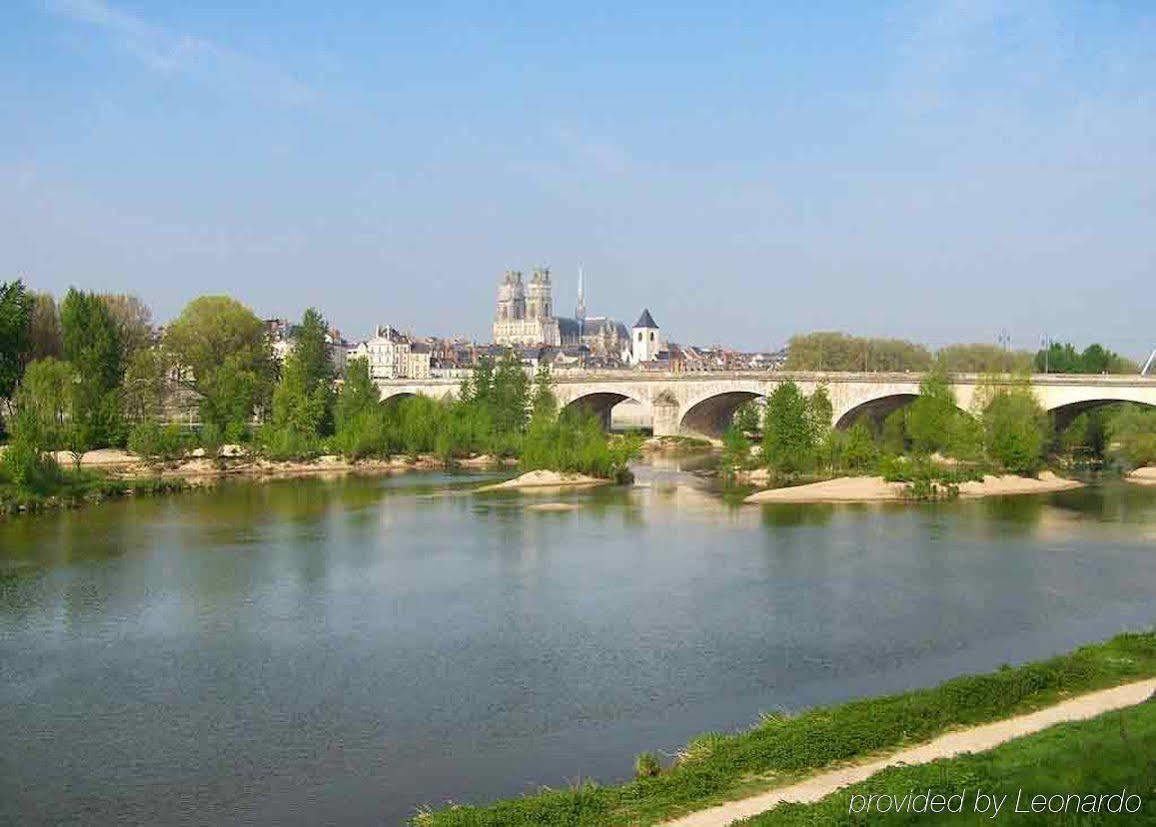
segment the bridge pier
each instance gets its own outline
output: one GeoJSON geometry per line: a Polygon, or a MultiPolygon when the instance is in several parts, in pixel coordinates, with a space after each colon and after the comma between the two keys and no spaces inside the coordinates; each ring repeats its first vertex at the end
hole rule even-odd
{"type": "Polygon", "coordinates": [[[657,397],[652,404],[653,418],[653,436],[676,436],[681,434],[680,422],[681,418],[681,413],[679,401],[665,391],[657,397]]]}

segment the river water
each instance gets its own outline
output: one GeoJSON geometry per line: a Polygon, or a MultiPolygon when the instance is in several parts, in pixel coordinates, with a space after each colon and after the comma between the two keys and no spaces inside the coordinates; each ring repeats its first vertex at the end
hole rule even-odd
{"type": "Polygon", "coordinates": [[[212,490],[0,521],[0,823],[401,823],[422,804],[483,800],[590,777],[609,783],[628,777],[634,754],[649,748],[671,753],[697,732],[745,727],[770,712],[935,683],[945,678],[1048,655],[1156,621],[1156,491],[1117,483],[1051,495],[914,506],[731,506],[698,479],[669,466],[640,468],[637,486],[548,496],[580,506],[566,513],[529,510],[534,496],[469,494],[479,478],[436,474],[224,484],[212,490]]]}

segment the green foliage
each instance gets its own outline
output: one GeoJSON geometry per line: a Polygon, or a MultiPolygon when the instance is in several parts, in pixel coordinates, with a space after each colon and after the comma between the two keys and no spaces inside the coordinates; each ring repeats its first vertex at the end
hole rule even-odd
{"type": "Polygon", "coordinates": [[[962,414],[957,407],[955,397],[950,385],[950,377],[944,371],[937,369],[926,374],[921,381],[919,395],[908,408],[906,420],[906,432],[912,448],[917,454],[946,453],[949,447],[956,418],[962,414]]]}
{"type": "Polygon", "coordinates": [[[838,440],[833,463],[836,467],[859,473],[867,472],[878,464],[879,452],[870,429],[863,422],[858,422],[845,432],[831,432],[838,440]]]}
{"type": "Polygon", "coordinates": [[[745,466],[750,457],[751,443],[744,430],[733,423],[724,433],[723,444],[722,467],[725,473],[745,466]]]}
{"type": "Polygon", "coordinates": [[[1009,473],[1035,475],[1043,466],[1043,454],[1050,427],[1049,420],[1029,387],[1017,387],[998,389],[985,407],[982,415],[985,453],[990,460],[1009,473]]]}
{"type": "Polygon", "coordinates": [[[657,756],[652,752],[643,752],[636,757],[634,766],[635,776],[636,779],[652,778],[661,774],[661,764],[657,756]]]}
{"type": "Polygon", "coordinates": [[[316,310],[310,308],[305,313],[292,350],[285,359],[280,379],[273,393],[271,422],[260,430],[259,443],[268,457],[278,459],[289,459],[315,455],[320,449],[320,438],[333,427],[332,368],[325,339],[326,323],[316,310]]]}
{"type": "Polygon", "coordinates": [[[565,824],[588,825],[651,823],[750,789],[751,779],[772,776],[785,778],[909,745],[925,742],[950,729],[980,724],[1048,706],[1065,697],[1156,675],[1156,633],[1120,635],[1105,643],[1084,647],[1061,657],[984,674],[953,679],[934,688],[862,700],[787,716],[770,716],[752,730],[734,735],[711,736],[709,749],[689,749],[677,764],[656,776],[641,778],[617,787],[586,786],[569,790],[552,790],[482,806],[456,806],[418,816],[414,823],[427,827],[565,824]]]}
{"type": "Polygon", "coordinates": [[[29,363],[14,401],[16,415],[13,427],[14,437],[45,451],[62,449],[68,440],[68,430],[74,425],[73,408],[77,395],[76,389],[78,377],[71,364],[50,357],[29,363]]]}
{"type": "Polygon", "coordinates": [[[1090,345],[1082,352],[1078,352],[1071,343],[1052,342],[1048,348],[1037,352],[1033,361],[1036,372],[1092,374],[1110,373],[1114,374],[1137,373],[1140,366],[1097,343],[1090,345]]]}
{"type": "Polygon", "coordinates": [[[543,418],[535,420],[525,438],[519,464],[525,471],[541,469],[589,474],[593,476],[618,479],[625,473],[628,460],[638,449],[642,440],[636,437],[621,438],[612,442],[603,430],[597,415],[580,408],[569,408],[553,421],[543,418]]]}
{"type": "Polygon", "coordinates": [[[69,447],[78,461],[83,453],[93,448],[111,444],[123,444],[125,433],[121,411],[120,393],[125,369],[124,348],[119,327],[102,298],[96,294],[70,289],[61,305],[61,320],[64,354],[75,370],[77,377],[74,400],[71,412],[73,424],[69,431],[69,447]]]}
{"type": "Polygon", "coordinates": [[[930,351],[925,346],[902,340],[857,337],[838,332],[818,332],[791,337],[789,343],[788,359],[785,366],[787,370],[812,371],[862,371],[885,372],[924,371],[931,367],[933,359],[930,351]]]}
{"type": "Polygon", "coordinates": [[[1033,364],[1033,354],[1027,351],[1010,351],[996,345],[978,343],[976,344],[955,344],[944,347],[936,353],[936,364],[947,373],[998,374],[1022,374],[1031,372],[1033,364]]]}
{"type": "Polygon", "coordinates": [[[204,424],[219,429],[222,435],[231,427],[247,424],[257,408],[265,404],[270,392],[274,371],[271,351],[262,322],[245,306],[227,296],[204,296],[190,302],[166,331],[165,346],[181,371],[181,381],[201,396],[201,419],[204,424]]]}
{"type": "Polygon", "coordinates": [[[928,456],[923,455],[912,458],[899,456],[887,456],[880,462],[879,472],[887,482],[904,482],[904,495],[909,499],[922,501],[948,499],[958,496],[960,483],[971,481],[981,481],[983,477],[982,470],[970,466],[952,467],[935,462],[928,456]]]}
{"type": "Polygon", "coordinates": [[[176,460],[185,456],[194,447],[195,439],[191,433],[175,424],[163,425],[152,419],[146,419],[136,424],[130,431],[128,438],[128,449],[135,454],[150,461],[157,462],[176,460]]]}
{"type": "Polygon", "coordinates": [[[906,452],[908,448],[907,429],[908,408],[904,407],[895,410],[886,416],[883,422],[880,437],[881,450],[885,453],[891,455],[900,455],[906,452]]]}
{"type": "Polygon", "coordinates": [[[32,440],[17,432],[0,458],[0,476],[19,492],[24,494],[45,495],[55,492],[59,486],[62,475],[62,471],[54,459],[32,440]]]}
{"type": "Polygon", "coordinates": [[[808,399],[794,382],[788,381],[778,385],[768,398],[764,420],[763,437],[763,457],[770,469],[783,474],[797,474],[810,470],[815,464],[816,433],[808,399]]]}
{"type": "Polygon", "coordinates": [[[1111,456],[1131,468],[1156,464],[1156,409],[1148,408],[1137,405],[1123,405],[1108,421],[1105,434],[1109,452],[1111,456]]]}
{"type": "Polygon", "coordinates": [[[747,435],[761,433],[762,425],[762,408],[758,402],[752,399],[741,404],[736,410],[732,421],[735,428],[747,435]]]}
{"type": "Polygon", "coordinates": [[[20,280],[12,282],[0,282],[0,399],[10,399],[22,375],[29,342],[29,327],[32,311],[32,299],[20,280]]]}
{"type": "Polygon", "coordinates": [[[1126,789],[1131,794],[1156,789],[1156,703],[1147,703],[1104,714],[1087,721],[1069,722],[1003,744],[992,750],[923,764],[888,768],[862,782],[841,789],[813,804],[785,804],[740,823],[751,826],[841,824],[976,824],[980,819],[1000,823],[1049,825],[1059,823],[1156,823],[1156,798],[1142,795],[1138,813],[1082,815],[1073,806],[1068,815],[1011,813],[1020,792],[1024,792],[1022,808],[1027,809],[1033,796],[1104,795],[1126,789]],[[853,795],[858,802],[871,795],[901,799],[908,794],[920,795],[929,790],[945,799],[958,796],[964,805],[960,814],[880,814],[875,807],[870,815],[850,813],[853,795]],[[976,791],[1006,799],[1000,819],[978,817],[972,812],[976,791]]]}

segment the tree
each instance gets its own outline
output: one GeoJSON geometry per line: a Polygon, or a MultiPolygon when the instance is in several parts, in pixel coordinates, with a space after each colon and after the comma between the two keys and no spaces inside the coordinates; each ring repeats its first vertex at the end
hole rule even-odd
{"type": "Polygon", "coordinates": [[[768,398],[764,420],[763,455],[769,467],[773,470],[785,473],[798,473],[809,469],[813,462],[813,431],[809,420],[807,399],[795,383],[788,381],[778,385],[768,398]]]}
{"type": "Polygon", "coordinates": [[[855,337],[839,332],[817,332],[795,336],[790,339],[786,366],[787,370],[848,371],[920,371],[928,369],[932,362],[932,355],[925,346],[903,340],[855,337]]]}
{"type": "Polygon", "coordinates": [[[1156,410],[1135,405],[1125,405],[1111,417],[1107,424],[1107,438],[1110,454],[1130,467],[1156,465],[1156,410]]]}
{"type": "Polygon", "coordinates": [[[552,382],[549,370],[544,366],[539,368],[535,376],[531,402],[531,426],[536,422],[552,422],[558,415],[558,403],[552,388],[552,382]]]}
{"type": "Polygon", "coordinates": [[[956,399],[950,385],[950,377],[941,369],[935,369],[924,376],[920,384],[920,394],[907,411],[906,432],[913,448],[918,454],[928,454],[936,452],[946,452],[950,442],[955,420],[960,413],[956,405],[956,399]]]}
{"type": "Polygon", "coordinates": [[[490,396],[494,434],[499,443],[496,447],[501,453],[516,453],[519,439],[524,432],[528,420],[529,380],[520,362],[510,350],[498,365],[493,377],[492,388],[490,396]]]}
{"type": "Polygon", "coordinates": [[[1089,374],[1112,373],[1135,373],[1139,371],[1139,365],[1096,343],[1090,345],[1081,353],[1070,343],[1051,342],[1046,350],[1039,350],[1035,356],[1034,366],[1038,372],[1059,373],[1084,373],[1089,374]]]}
{"type": "Polygon", "coordinates": [[[32,309],[32,302],[22,282],[18,281],[0,283],[0,398],[10,400],[22,376],[28,344],[29,325],[32,309]]]}
{"type": "Polygon", "coordinates": [[[61,305],[61,322],[64,356],[72,364],[77,376],[76,397],[72,412],[73,422],[70,432],[70,449],[81,454],[93,447],[115,443],[124,438],[119,395],[124,373],[123,347],[119,327],[101,298],[95,294],[70,289],[61,305]]]}
{"type": "Polygon", "coordinates": [[[31,293],[32,305],[28,331],[27,358],[29,362],[51,357],[60,359],[63,355],[63,342],[59,310],[53,296],[48,293],[31,293]]]}
{"type": "Polygon", "coordinates": [[[937,352],[936,361],[940,368],[948,373],[1002,374],[1011,373],[1027,373],[1031,371],[1033,362],[1033,354],[1027,351],[1010,351],[996,345],[983,343],[957,344],[946,346],[937,352]]]}
{"type": "Polygon", "coordinates": [[[264,434],[265,448],[275,454],[288,457],[313,452],[322,433],[332,430],[332,383],[333,371],[326,341],[326,322],[317,310],[309,307],[297,329],[294,346],[286,358],[279,381],[272,396],[272,423],[264,434]]]}
{"type": "Polygon", "coordinates": [[[1029,387],[997,389],[983,412],[983,421],[985,450],[989,458],[1011,473],[1034,475],[1042,468],[1043,455],[1049,423],[1045,413],[1029,387]]]}
{"type": "Polygon", "coordinates": [[[127,294],[101,294],[100,298],[117,327],[120,339],[123,359],[126,365],[137,352],[150,346],[153,338],[152,313],[146,304],[136,296],[127,294]]]}
{"type": "Polygon", "coordinates": [[[179,367],[181,382],[200,396],[202,421],[224,433],[239,434],[253,417],[255,410],[267,401],[272,385],[273,369],[272,353],[262,322],[244,305],[227,296],[204,296],[190,302],[166,331],[165,346],[179,367]]]}
{"type": "Polygon", "coordinates": [[[737,408],[733,417],[733,426],[745,434],[755,434],[761,431],[761,420],[762,412],[761,407],[757,401],[753,399],[743,403],[737,408]]]}
{"type": "Polygon", "coordinates": [[[49,357],[29,363],[27,367],[19,390],[14,401],[18,414],[19,428],[25,438],[45,451],[64,447],[67,440],[66,432],[72,418],[78,377],[71,364],[49,357]]]}
{"type": "Polygon", "coordinates": [[[807,401],[807,419],[813,445],[821,444],[832,430],[833,407],[826,386],[820,385],[810,396],[807,401]]]}

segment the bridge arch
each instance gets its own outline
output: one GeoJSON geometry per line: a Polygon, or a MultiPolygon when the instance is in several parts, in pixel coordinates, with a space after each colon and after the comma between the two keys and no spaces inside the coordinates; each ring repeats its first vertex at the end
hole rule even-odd
{"type": "Polygon", "coordinates": [[[613,409],[621,403],[630,401],[645,405],[643,400],[632,394],[623,392],[625,389],[594,388],[583,392],[565,402],[561,407],[561,411],[572,410],[585,410],[594,414],[602,424],[605,430],[610,430],[613,409]]]}
{"type": "Polygon", "coordinates": [[[764,398],[765,394],[760,387],[741,387],[732,390],[716,391],[692,401],[684,406],[679,421],[679,433],[714,438],[721,438],[732,421],[735,411],[744,403],[754,399],[764,398]]]}
{"type": "Polygon", "coordinates": [[[1103,395],[1099,397],[1064,403],[1046,407],[1046,411],[1051,417],[1054,429],[1058,432],[1067,428],[1080,414],[1103,407],[1111,405],[1127,404],[1140,405],[1156,409],[1156,402],[1131,398],[1122,398],[1111,395],[1103,395]]]}
{"type": "Polygon", "coordinates": [[[863,417],[867,417],[878,427],[893,412],[915,401],[918,397],[918,393],[900,392],[872,398],[858,403],[841,413],[836,412],[834,426],[837,430],[845,430],[851,427],[863,417]]]}
{"type": "Polygon", "coordinates": [[[399,401],[405,398],[412,398],[420,395],[414,391],[395,389],[391,389],[387,392],[382,394],[380,400],[382,403],[399,401]]]}

